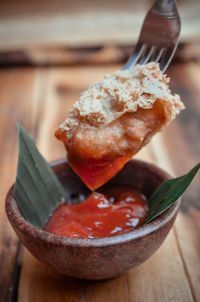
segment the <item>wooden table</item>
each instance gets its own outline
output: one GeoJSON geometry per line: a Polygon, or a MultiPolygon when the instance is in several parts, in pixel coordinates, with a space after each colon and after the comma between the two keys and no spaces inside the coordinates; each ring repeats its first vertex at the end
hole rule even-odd
{"type": "MultiPolygon", "coordinates": [[[[65,156],[64,148],[54,137],[54,132],[59,123],[63,121],[69,108],[79,95],[90,83],[101,78],[105,73],[114,71],[118,66],[98,66],[91,66],[55,68],[32,68],[0,69],[0,150],[1,154],[0,167],[1,171],[0,176],[1,207],[0,216],[0,301],[38,302],[42,301],[93,302],[181,301],[200,301],[200,178],[197,176],[183,198],[182,209],[171,232],[162,246],[148,261],[120,277],[113,280],[94,282],[73,279],[59,274],[36,260],[25,248],[23,249],[9,224],[4,211],[4,201],[7,190],[14,180],[16,171],[17,153],[16,122],[19,121],[34,137],[40,150],[49,161],[65,156]]],[[[187,108],[162,134],[157,135],[149,145],[139,153],[137,157],[155,163],[175,175],[182,175],[200,160],[200,64],[194,63],[178,63],[170,68],[168,72],[171,77],[171,89],[180,94],[187,108]]]]}

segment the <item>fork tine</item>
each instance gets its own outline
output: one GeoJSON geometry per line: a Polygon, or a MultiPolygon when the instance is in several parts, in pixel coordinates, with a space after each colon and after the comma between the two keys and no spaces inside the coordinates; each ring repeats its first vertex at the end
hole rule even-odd
{"type": "Polygon", "coordinates": [[[176,45],[174,48],[170,47],[172,48],[168,48],[164,55],[163,57],[162,55],[162,57],[159,64],[160,64],[160,68],[164,73],[170,63],[173,57],[176,50],[176,45]]]}
{"type": "Polygon", "coordinates": [[[155,46],[151,46],[146,49],[144,54],[140,61],[137,63],[141,64],[145,64],[149,61],[150,61],[151,58],[154,53],[154,52],[156,48],[155,46]]]}
{"type": "Polygon", "coordinates": [[[141,57],[145,50],[147,46],[145,45],[147,44],[141,44],[139,41],[136,46],[134,52],[129,58],[127,62],[123,68],[123,70],[130,69],[128,68],[136,64],[141,57]]]}
{"type": "Polygon", "coordinates": [[[159,62],[164,53],[166,49],[164,48],[160,48],[162,49],[156,49],[154,54],[151,59],[151,61],[153,61],[157,63],[159,62]]]}

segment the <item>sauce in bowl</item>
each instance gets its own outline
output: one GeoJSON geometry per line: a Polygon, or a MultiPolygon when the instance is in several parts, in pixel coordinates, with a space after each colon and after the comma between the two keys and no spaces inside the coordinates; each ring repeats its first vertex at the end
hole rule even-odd
{"type": "Polygon", "coordinates": [[[112,189],[107,193],[105,194],[94,192],[84,201],[80,203],[71,205],[64,203],[60,204],[56,210],[55,210],[44,228],[48,232],[59,235],[74,238],[95,238],[113,236],[135,229],[142,225],[147,213],[148,209],[146,198],[138,191],[131,188],[122,188],[112,189]]]}

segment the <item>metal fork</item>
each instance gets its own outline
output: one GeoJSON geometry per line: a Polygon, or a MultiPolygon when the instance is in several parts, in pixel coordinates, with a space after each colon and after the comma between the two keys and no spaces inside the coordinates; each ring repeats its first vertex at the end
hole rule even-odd
{"type": "Polygon", "coordinates": [[[123,70],[130,69],[136,64],[145,64],[149,62],[158,62],[160,65],[160,69],[164,72],[167,68],[173,57],[177,47],[181,27],[181,23],[179,14],[177,9],[175,0],[157,0],[147,14],[144,21],[140,34],[139,39],[137,43],[133,53],[129,58],[123,70]]]}

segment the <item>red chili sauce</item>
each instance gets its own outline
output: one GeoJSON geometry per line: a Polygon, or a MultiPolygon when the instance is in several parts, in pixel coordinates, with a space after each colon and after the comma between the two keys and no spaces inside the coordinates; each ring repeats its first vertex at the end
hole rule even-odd
{"type": "Polygon", "coordinates": [[[52,233],[73,238],[93,238],[113,236],[135,229],[142,225],[148,210],[146,199],[140,192],[129,188],[119,188],[110,191],[110,193],[105,195],[100,193],[94,192],[83,202],[72,205],[65,203],[60,204],[56,210],[53,213],[46,225],[44,229],[49,232],[52,233]]]}
{"type": "Polygon", "coordinates": [[[118,157],[114,159],[79,159],[73,156],[68,153],[67,159],[68,163],[75,172],[82,180],[91,190],[94,190],[106,183],[109,180],[121,170],[125,163],[131,159],[133,155],[129,153],[125,156],[118,157]]]}

